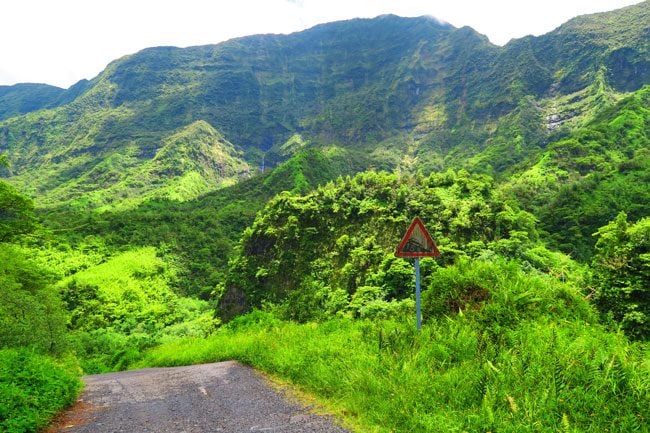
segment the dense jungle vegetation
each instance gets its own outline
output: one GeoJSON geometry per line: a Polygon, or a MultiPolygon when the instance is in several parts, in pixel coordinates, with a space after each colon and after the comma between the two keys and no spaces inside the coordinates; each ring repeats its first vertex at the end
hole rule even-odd
{"type": "Polygon", "coordinates": [[[80,375],[132,368],[237,359],[297,386],[356,431],[400,432],[461,431],[561,432],[649,431],[650,395],[650,67],[647,42],[650,1],[617,11],[576,18],[547,35],[516,40],[498,48],[470,28],[457,29],[427,18],[407,19],[389,16],[324,25],[289,36],[257,36],[191,49],[155,48],[114,61],[100,76],[65,90],[36,85],[0,89],[0,317],[0,432],[32,432],[44,428],[56,413],[73,403],[81,388],[80,375]],[[413,261],[395,257],[395,249],[413,217],[422,218],[443,256],[421,260],[424,327],[415,332],[413,261]]]}

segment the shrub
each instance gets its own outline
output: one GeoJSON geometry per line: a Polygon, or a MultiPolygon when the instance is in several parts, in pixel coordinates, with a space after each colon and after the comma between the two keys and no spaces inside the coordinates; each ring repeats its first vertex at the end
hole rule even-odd
{"type": "Polygon", "coordinates": [[[465,314],[482,323],[485,327],[495,331],[502,327],[512,327],[522,320],[535,318],[552,313],[555,317],[574,318],[590,321],[596,320],[594,312],[582,298],[580,291],[570,284],[562,282],[555,278],[534,270],[527,272],[522,270],[519,262],[496,258],[485,261],[462,258],[454,265],[440,269],[429,277],[423,293],[423,312],[425,320],[442,317],[446,315],[465,314]]]}
{"type": "Polygon", "coordinates": [[[608,317],[619,323],[626,333],[635,338],[647,340],[650,336],[650,218],[645,218],[634,224],[628,224],[626,215],[623,211],[616,219],[598,230],[597,234],[596,254],[593,261],[594,275],[596,286],[595,302],[604,317],[608,317]]]}
{"type": "Polygon", "coordinates": [[[60,367],[54,359],[34,353],[28,350],[0,349],[0,431],[11,433],[19,433],[34,432],[47,425],[51,418],[60,411],[74,402],[82,384],[71,368],[60,367]]]}

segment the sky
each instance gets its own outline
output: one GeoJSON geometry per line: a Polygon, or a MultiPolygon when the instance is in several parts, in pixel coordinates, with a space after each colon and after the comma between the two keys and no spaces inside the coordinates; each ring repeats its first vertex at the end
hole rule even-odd
{"type": "Polygon", "coordinates": [[[551,31],[574,16],[610,10],[641,2],[637,0],[299,0],[1,0],[0,5],[0,85],[9,85],[21,82],[45,83],[66,88],[78,81],[95,77],[113,60],[148,47],[168,45],[182,47],[217,43],[235,37],[264,33],[289,33],[306,29],[320,23],[360,17],[372,17],[389,13],[404,16],[432,16],[458,27],[467,25],[487,36],[495,44],[502,45],[511,39],[531,34],[538,35],[551,31]]]}

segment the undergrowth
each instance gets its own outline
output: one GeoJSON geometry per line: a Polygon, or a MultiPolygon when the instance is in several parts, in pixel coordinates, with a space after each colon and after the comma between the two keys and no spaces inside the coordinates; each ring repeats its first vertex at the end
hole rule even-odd
{"type": "Polygon", "coordinates": [[[74,402],[81,387],[81,383],[74,366],[64,365],[58,365],[53,358],[36,354],[26,349],[15,350],[11,349],[0,349],[0,432],[12,433],[35,432],[46,426],[56,414],[74,402]]]}

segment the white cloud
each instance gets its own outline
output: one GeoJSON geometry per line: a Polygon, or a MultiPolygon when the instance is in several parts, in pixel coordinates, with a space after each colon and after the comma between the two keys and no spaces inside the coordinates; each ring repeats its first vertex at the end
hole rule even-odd
{"type": "Polygon", "coordinates": [[[324,22],[360,17],[371,17],[388,13],[406,16],[431,15],[457,26],[468,25],[489,36],[493,42],[501,44],[514,37],[548,32],[575,15],[613,9],[634,3],[639,0],[549,0],[543,1],[477,0],[187,0],[4,0],[0,5],[0,30],[0,84],[12,84],[16,82],[44,82],[66,87],[80,79],[94,77],[112,60],[148,47],[164,45],[185,46],[215,43],[238,36],[260,33],[290,33],[324,22]]]}

